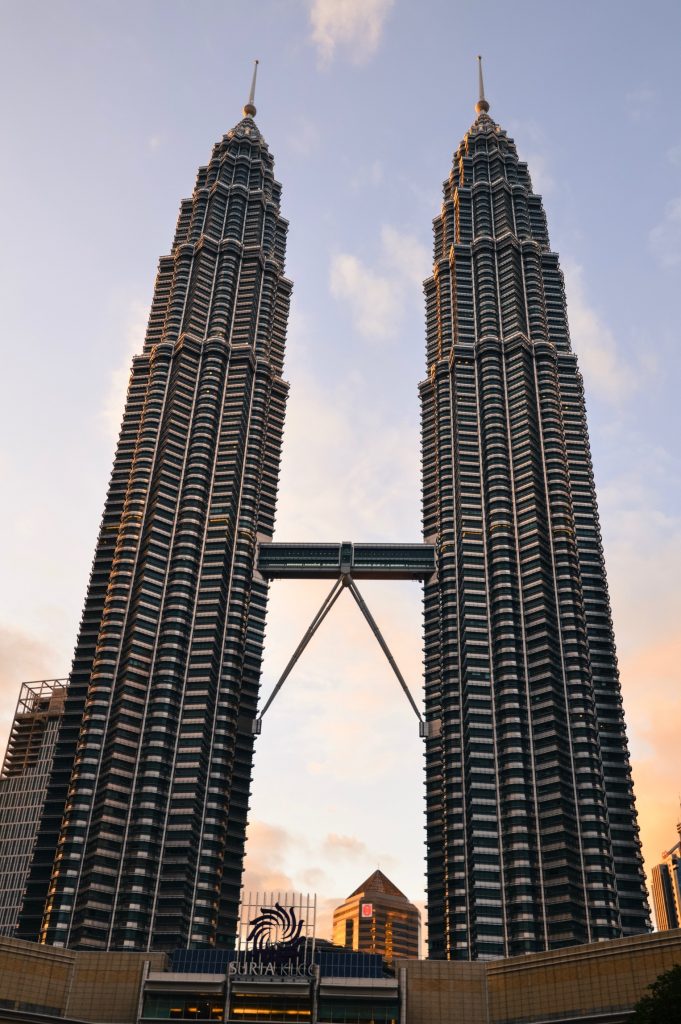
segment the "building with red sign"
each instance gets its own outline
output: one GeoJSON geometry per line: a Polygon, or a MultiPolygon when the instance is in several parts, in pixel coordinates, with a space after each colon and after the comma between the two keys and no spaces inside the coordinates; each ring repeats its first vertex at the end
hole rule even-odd
{"type": "Polygon", "coordinates": [[[333,938],[334,944],[362,952],[378,953],[391,963],[396,958],[419,958],[421,920],[419,911],[406,897],[380,870],[376,871],[333,912],[333,938]]]}

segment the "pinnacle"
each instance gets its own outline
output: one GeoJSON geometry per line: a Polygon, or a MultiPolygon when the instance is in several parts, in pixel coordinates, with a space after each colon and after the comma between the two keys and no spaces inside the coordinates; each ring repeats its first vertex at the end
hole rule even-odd
{"type": "Polygon", "coordinates": [[[349,899],[357,895],[371,893],[380,893],[385,895],[396,896],[406,900],[407,898],[383,873],[380,869],[376,869],[348,898],[349,899]]]}

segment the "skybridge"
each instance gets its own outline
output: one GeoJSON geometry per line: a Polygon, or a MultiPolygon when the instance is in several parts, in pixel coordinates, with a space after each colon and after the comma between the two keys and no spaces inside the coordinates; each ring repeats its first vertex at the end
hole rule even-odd
{"type": "Polygon", "coordinates": [[[257,569],[265,579],[335,579],[349,573],[354,579],[387,580],[405,580],[426,581],[435,571],[435,546],[424,544],[378,544],[342,542],[338,543],[262,543],[259,548],[257,569]]]}
{"type": "Polygon", "coordinates": [[[256,567],[262,578],[268,581],[282,579],[333,579],[333,585],[289,661],[259,715],[253,722],[253,733],[261,734],[262,719],[313,636],[343,591],[347,590],[355,601],[384,653],[418,721],[420,736],[432,735],[432,724],[425,721],[370,610],[357,586],[356,580],[407,580],[426,582],[436,571],[435,546],[426,544],[370,544],[344,541],[339,543],[261,543],[258,550],[256,567]]]}

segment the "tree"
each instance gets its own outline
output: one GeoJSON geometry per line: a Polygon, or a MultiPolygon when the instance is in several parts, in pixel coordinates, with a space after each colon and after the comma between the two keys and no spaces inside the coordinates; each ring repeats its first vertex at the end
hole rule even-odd
{"type": "Polygon", "coordinates": [[[630,1024],[679,1024],[681,1020],[681,963],[659,975],[655,982],[648,987],[651,994],[643,996],[636,1005],[630,1024]]]}

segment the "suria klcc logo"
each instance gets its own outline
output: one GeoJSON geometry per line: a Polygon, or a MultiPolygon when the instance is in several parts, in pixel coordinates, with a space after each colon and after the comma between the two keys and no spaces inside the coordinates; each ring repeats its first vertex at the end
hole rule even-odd
{"type": "Polygon", "coordinates": [[[297,914],[293,905],[287,908],[277,901],[271,906],[261,906],[259,915],[249,920],[246,938],[246,947],[229,965],[228,973],[232,978],[265,977],[269,976],[310,977],[315,974],[314,959],[308,960],[308,954],[313,951],[314,944],[304,932],[305,920],[297,914]]]}
{"type": "Polygon", "coordinates": [[[276,951],[289,956],[298,952],[299,946],[306,941],[302,935],[304,923],[303,919],[298,919],[293,906],[287,910],[277,902],[271,907],[261,907],[261,914],[250,921],[251,929],[247,937],[247,941],[251,946],[253,953],[276,951]]]}

